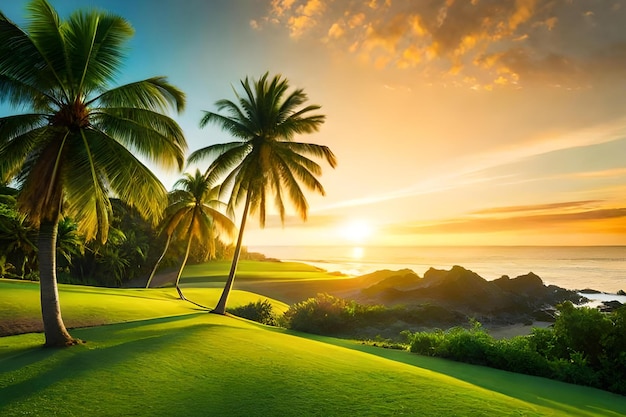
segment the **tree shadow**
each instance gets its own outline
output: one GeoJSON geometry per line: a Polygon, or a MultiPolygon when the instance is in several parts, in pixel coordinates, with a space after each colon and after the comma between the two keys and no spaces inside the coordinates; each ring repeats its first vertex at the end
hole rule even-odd
{"type": "Polygon", "coordinates": [[[0,416],[3,408],[33,396],[53,385],[60,384],[67,380],[79,379],[84,374],[108,368],[133,359],[139,356],[171,347],[193,337],[198,332],[214,327],[223,328],[224,324],[215,324],[203,322],[186,324],[179,329],[170,329],[166,331],[159,325],[194,319],[204,312],[117,324],[106,327],[116,327],[114,332],[108,331],[99,335],[99,328],[84,329],[76,336],[89,339],[90,333],[96,337],[96,341],[68,348],[44,348],[39,345],[15,349],[15,354],[4,356],[0,361],[0,375],[4,375],[4,381],[0,377],[0,416]],[[132,338],[128,337],[128,331],[132,332],[132,338]]]}

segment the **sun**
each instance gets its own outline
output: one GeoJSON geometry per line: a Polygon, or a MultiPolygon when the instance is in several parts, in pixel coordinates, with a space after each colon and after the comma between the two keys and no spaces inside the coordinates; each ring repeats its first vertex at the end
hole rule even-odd
{"type": "Polygon", "coordinates": [[[352,219],[342,227],[340,231],[342,237],[347,240],[353,243],[363,243],[373,234],[373,229],[371,225],[368,221],[361,219],[352,219]]]}

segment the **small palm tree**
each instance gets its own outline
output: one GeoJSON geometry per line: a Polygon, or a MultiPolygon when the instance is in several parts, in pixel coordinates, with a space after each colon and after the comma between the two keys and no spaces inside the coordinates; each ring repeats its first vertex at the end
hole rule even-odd
{"type": "Polygon", "coordinates": [[[211,182],[197,169],[194,175],[186,174],[174,184],[174,189],[170,194],[171,205],[166,209],[166,216],[163,223],[162,229],[167,235],[166,245],[146,284],[146,288],[149,288],[158,266],[168,249],[172,238],[184,237],[187,241],[184,257],[178,271],[175,282],[175,286],[181,299],[186,300],[179,286],[179,282],[185,265],[188,259],[193,239],[204,240],[208,243],[210,258],[215,257],[215,240],[219,231],[226,232],[231,238],[234,234],[235,226],[231,218],[220,211],[227,209],[226,205],[217,199],[217,187],[211,187],[211,182]]]}
{"type": "Polygon", "coordinates": [[[62,213],[74,219],[87,240],[96,239],[106,242],[111,209],[110,196],[114,195],[135,207],[142,216],[158,221],[166,202],[167,192],[159,180],[135,155],[139,155],[165,168],[182,168],[187,145],[180,126],[164,113],[170,109],[183,110],[184,94],[160,76],[117,87],[110,88],[123,60],[124,43],[134,34],[131,26],[124,18],[95,10],[75,12],[63,21],[46,0],[34,0],[28,5],[29,23],[24,31],[0,12],[0,100],[24,109],[26,113],[0,118],[0,182],[15,179],[21,188],[17,206],[39,230],[38,244],[41,302],[46,346],[61,346],[77,343],[66,330],[61,314],[56,279],[56,253],[57,227],[62,213]]]}
{"type": "Polygon", "coordinates": [[[209,146],[193,152],[188,159],[189,163],[198,162],[206,158],[215,157],[204,175],[211,179],[225,176],[220,192],[230,192],[229,203],[231,209],[243,201],[244,207],[237,242],[229,275],[223,293],[213,312],[224,315],[227,300],[233,284],[248,213],[252,214],[258,211],[261,228],[265,225],[268,193],[274,193],[274,203],[283,224],[285,216],[284,197],[288,198],[293,204],[297,213],[305,221],[307,217],[308,204],[300,184],[323,195],[326,191],[316,177],[322,174],[321,167],[308,156],[325,159],[332,168],[336,167],[336,157],[327,146],[293,141],[295,134],[313,133],[318,130],[326,116],[310,113],[319,110],[321,106],[311,105],[300,108],[307,100],[307,96],[302,89],[297,89],[288,94],[289,86],[287,80],[278,75],[270,80],[266,72],[258,81],[251,81],[247,78],[241,82],[244,91],[242,95],[235,92],[237,102],[222,99],[216,102],[218,113],[206,112],[200,123],[202,128],[213,122],[237,139],[232,142],[209,146]]]}
{"type": "Polygon", "coordinates": [[[78,234],[76,223],[67,218],[62,218],[59,222],[58,226],[57,241],[57,259],[61,256],[67,268],[68,268],[72,265],[73,257],[84,255],[84,239],[78,234]]]}

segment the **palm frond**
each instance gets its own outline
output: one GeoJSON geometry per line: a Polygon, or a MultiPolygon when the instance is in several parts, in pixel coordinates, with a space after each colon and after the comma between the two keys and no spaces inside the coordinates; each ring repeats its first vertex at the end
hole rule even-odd
{"type": "Polygon", "coordinates": [[[14,107],[23,106],[26,101],[30,103],[29,107],[34,111],[46,110],[50,108],[50,104],[55,102],[55,98],[50,96],[38,89],[26,83],[4,74],[0,74],[0,102],[7,102],[14,107]]]}
{"type": "Polygon", "coordinates": [[[2,14],[0,12],[0,101],[7,101],[15,106],[24,104],[23,100],[27,100],[44,95],[46,90],[50,87],[50,83],[46,76],[48,73],[46,60],[29,35],[2,14]]]}
{"type": "Polygon", "coordinates": [[[235,148],[241,147],[247,145],[245,143],[238,141],[226,143],[211,145],[204,148],[198,149],[191,153],[187,160],[188,164],[192,164],[200,162],[206,159],[210,159],[215,156],[219,156],[235,148]]]}
{"type": "Polygon", "coordinates": [[[309,155],[326,160],[331,167],[334,168],[337,166],[337,158],[328,146],[309,143],[293,142],[285,142],[280,145],[290,149],[296,153],[304,154],[309,155]]]}
{"type": "MultiPolygon", "coordinates": [[[[200,123],[200,127],[204,127],[210,124],[216,124],[224,131],[234,137],[246,140],[254,136],[255,133],[253,124],[242,114],[238,117],[229,116],[224,116],[219,114],[205,111],[200,123]]],[[[239,109],[233,105],[237,110],[239,109]]]]}
{"type": "Polygon", "coordinates": [[[236,232],[236,228],[231,218],[221,212],[220,211],[210,207],[208,204],[204,204],[202,212],[204,217],[211,220],[211,229],[214,225],[220,232],[226,233],[229,238],[232,239],[235,237],[236,232]]]}
{"type": "Polygon", "coordinates": [[[76,83],[74,91],[87,93],[100,88],[112,79],[121,66],[124,55],[123,45],[133,36],[134,30],[128,21],[121,17],[102,12],[95,13],[78,10],[71,15],[64,28],[64,37],[67,43],[71,46],[68,50],[68,57],[71,66],[69,70],[72,74],[76,83]]]}
{"type": "MultiPolygon", "coordinates": [[[[94,166],[93,175],[87,175],[65,174],[65,190],[66,202],[64,206],[64,213],[76,220],[79,232],[85,237],[86,241],[96,240],[101,243],[105,243],[108,238],[110,219],[112,215],[112,209],[102,172],[96,171],[94,166]]],[[[81,152],[77,153],[66,166],[70,170],[75,173],[89,171],[93,161],[88,153],[83,148],[81,152]]]]}
{"type": "MultiPolygon", "coordinates": [[[[279,171],[282,185],[287,190],[290,200],[299,216],[306,221],[308,214],[308,203],[299,185],[297,178],[304,182],[307,187],[310,188],[310,179],[321,188],[321,184],[308,171],[289,159],[275,158],[274,163],[279,171]]],[[[284,222],[284,212],[280,220],[284,222]]],[[[324,194],[322,187],[321,193],[324,194]]]]}
{"type": "Polygon", "coordinates": [[[87,130],[88,142],[93,154],[94,162],[106,175],[106,179],[111,191],[115,193],[120,199],[126,202],[132,207],[136,208],[141,216],[155,224],[159,221],[167,202],[167,192],[159,179],[126,148],[109,136],[102,132],[87,130]]]}
{"type": "Polygon", "coordinates": [[[193,206],[187,205],[182,205],[176,208],[172,207],[171,209],[168,207],[170,214],[164,220],[164,230],[168,236],[173,236],[177,233],[184,235],[183,227],[182,226],[186,219],[193,209],[193,206]]]}
{"type": "Polygon", "coordinates": [[[71,97],[75,97],[75,92],[71,90],[72,80],[72,74],[68,72],[69,66],[69,58],[66,44],[63,34],[63,23],[56,12],[46,0],[33,0],[27,7],[30,13],[30,19],[28,27],[28,35],[46,64],[39,63],[41,73],[37,75],[38,82],[45,84],[45,90],[55,89],[59,93],[57,97],[69,102],[71,97]]]}
{"type": "Polygon", "coordinates": [[[40,128],[47,124],[47,120],[46,115],[29,113],[30,114],[24,114],[2,117],[0,119],[0,149],[13,141],[19,141],[21,136],[27,133],[40,128]]]}
{"type": "Polygon", "coordinates": [[[27,157],[37,145],[41,142],[40,139],[45,135],[48,130],[48,126],[38,127],[42,122],[41,115],[25,114],[26,115],[9,116],[0,119],[0,180],[5,183],[10,181],[19,172],[27,157]]]}
{"type": "Polygon", "coordinates": [[[175,168],[181,169],[184,165],[184,156],[187,146],[182,130],[177,123],[167,116],[150,110],[127,108],[108,108],[95,112],[93,119],[93,127],[111,136],[129,148],[146,157],[152,162],[168,169],[175,168]]]}
{"type": "Polygon", "coordinates": [[[64,131],[53,132],[52,130],[41,136],[47,139],[39,143],[38,149],[27,156],[22,166],[22,170],[17,179],[22,184],[18,202],[18,206],[21,211],[28,214],[32,223],[37,226],[44,220],[52,220],[57,218],[63,199],[63,163],[68,151],[68,144],[72,139],[70,132],[64,131]]]}
{"type": "Polygon", "coordinates": [[[99,107],[115,108],[116,107],[131,107],[155,111],[156,112],[165,112],[172,108],[179,112],[184,111],[185,101],[185,94],[180,90],[168,83],[166,77],[155,77],[128,84],[111,89],[94,98],[87,103],[89,105],[97,103],[99,107]]]}

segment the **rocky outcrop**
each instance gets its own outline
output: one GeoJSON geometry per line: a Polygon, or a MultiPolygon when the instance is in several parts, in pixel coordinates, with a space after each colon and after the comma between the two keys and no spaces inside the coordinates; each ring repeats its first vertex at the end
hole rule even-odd
{"type": "Polygon", "coordinates": [[[389,305],[415,305],[427,303],[444,306],[451,309],[486,320],[494,320],[515,322],[532,320],[540,317],[544,319],[553,317],[554,305],[568,300],[578,304],[586,300],[576,292],[550,285],[546,286],[538,275],[531,273],[513,278],[506,276],[489,282],[477,274],[460,266],[455,266],[449,270],[429,269],[422,278],[410,270],[397,271],[394,275],[387,272],[380,281],[373,283],[372,276],[366,281],[372,284],[363,289],[361,293],[370,302],[378,302],[389,305]]]}

